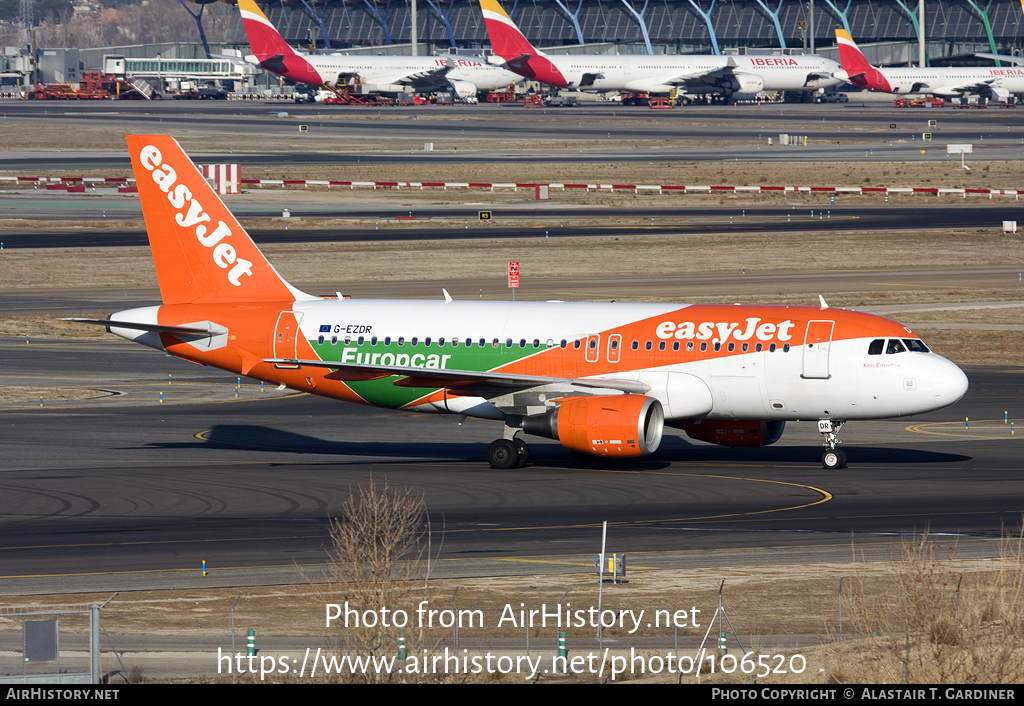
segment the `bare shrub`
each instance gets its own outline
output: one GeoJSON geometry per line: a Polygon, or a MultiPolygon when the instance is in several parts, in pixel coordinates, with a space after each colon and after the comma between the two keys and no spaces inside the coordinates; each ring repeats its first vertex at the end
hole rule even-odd
{"type": "MultiPolygon", "coordinates": [[[[375,620],[350,620],[348,627],[341,627],[338,644],[347,652],[369,657],[389,657],[398,654],[398,634],[401,629],[380,618],[388,611],[409,608],[414,590],[413,581],[421,576],[419,566],[423,551],[421,541],[426,510],[422,494],[409,490],[399,491],[371,477],[365,485],[359,485],[343,506],[341,516],[331,522],[327,583],[323,589],[327,601],[357,611],[360,616],[377,615],[375,620]]],[[[352,675],[355,680],[377,682],[386,681],[388,674],[369,673],[352,675]]]]}
{"type": "Polygon", "coordinates": [[[889,580],[867,579],[858,583],[852,597],[855,631],[865,636],[835,644],[830,653],[836,672],[863,682],[890,683],[938,683],[971,684],[1017,683],[1024,679],[1024,566],[1021,537],[1005,542],[1001,558],[995,561],[994,570],[966,573],[954,557],[955,547],[940,548],[926,532],[921,538],[903,542],[903,556],[893,561],[889,580]]]}

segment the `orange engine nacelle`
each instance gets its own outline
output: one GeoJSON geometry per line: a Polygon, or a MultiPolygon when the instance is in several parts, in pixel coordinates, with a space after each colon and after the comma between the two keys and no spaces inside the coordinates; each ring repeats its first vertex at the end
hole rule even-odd
{"type": "Polygon", "coordinates": [[[721,420],[703,419],[701,420],[685,420],[681,426],[691,438],[715,444],[734,447],[771,445],[780,439],[785,427],[785,420],[721,420]]]}
{"type": "Polygon", "coordinates": [[[571,450],[595,456],[622,457],[636,457],[653,453],[660,445],[664,427],[664,413],[662,405],[657,399],[642,395],[627,394],[611,396],[575,397],[562,399],[559,407],[548,414],[524,418],[523,430],[527,433],[555,439],[571,450]]]}

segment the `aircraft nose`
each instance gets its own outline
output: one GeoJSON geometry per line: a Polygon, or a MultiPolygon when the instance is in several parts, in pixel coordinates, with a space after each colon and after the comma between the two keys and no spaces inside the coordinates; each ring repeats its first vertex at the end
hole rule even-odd
{"type": "Polygon", "coordinates": [[[935,368],[932,375],[935,399],[938,406],[943,407],[954,403],[963,397],[969,386],[968,378],[961,369],[949,360],[942,359],[935,368]]]}

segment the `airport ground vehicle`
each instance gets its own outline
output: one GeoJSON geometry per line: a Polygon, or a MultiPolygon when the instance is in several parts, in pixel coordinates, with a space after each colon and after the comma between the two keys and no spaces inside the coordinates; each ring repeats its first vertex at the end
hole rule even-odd
{"type": "Polygon", "coordinates": [[[463,415],[501,421],[504,429],[487,451],[492,467],[510,468],[527,464],[530,451],[521,434],[553,438],[579,458],[633,458],[657,452],[666,426],[681,428],[693,439],[728,446],[762,446],[779,440],[789,420],[816,420],[825,448],[821,461],[826,468],[842,468],[847,461],[837,435],[846,421],[918,414],[952,404],[966,393],[968,379],[955,364],[931,352],[918,336],[897,322],[869,314],[820,306],[641,304],[455,300],[447,294],[435,301],[334,299],[304,294],[280,277],[172,137],[128,136],[127,140],[157,272],[162,304],[113,313],[107,320],[73,319],[105,326],[112,333],[184,359],[313,394],[393,409],[463,415]]]}

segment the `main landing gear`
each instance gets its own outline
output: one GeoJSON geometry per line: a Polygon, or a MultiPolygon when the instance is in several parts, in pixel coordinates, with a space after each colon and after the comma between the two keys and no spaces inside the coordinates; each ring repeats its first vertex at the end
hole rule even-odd
{"type": "Polygon", "coordinates": [[[842,443],[837,437],[846,420],[836,419],[820,419],[818,423],[818,430],[822,435],[825,448],[822,457],[823,467],[829,470],[834,470],[846,467],[847,463],[847,454],[837,446],[842,443]]]}
{"type": "Polygon", "coordinates": [[[516,438],[509,439],[504,438],[493,441],[488,450],[488,461],[491,467],[497,469],[508,469],[525,467],[528,462],[530,454],[528,445],[520,439],[516,438]]]}

